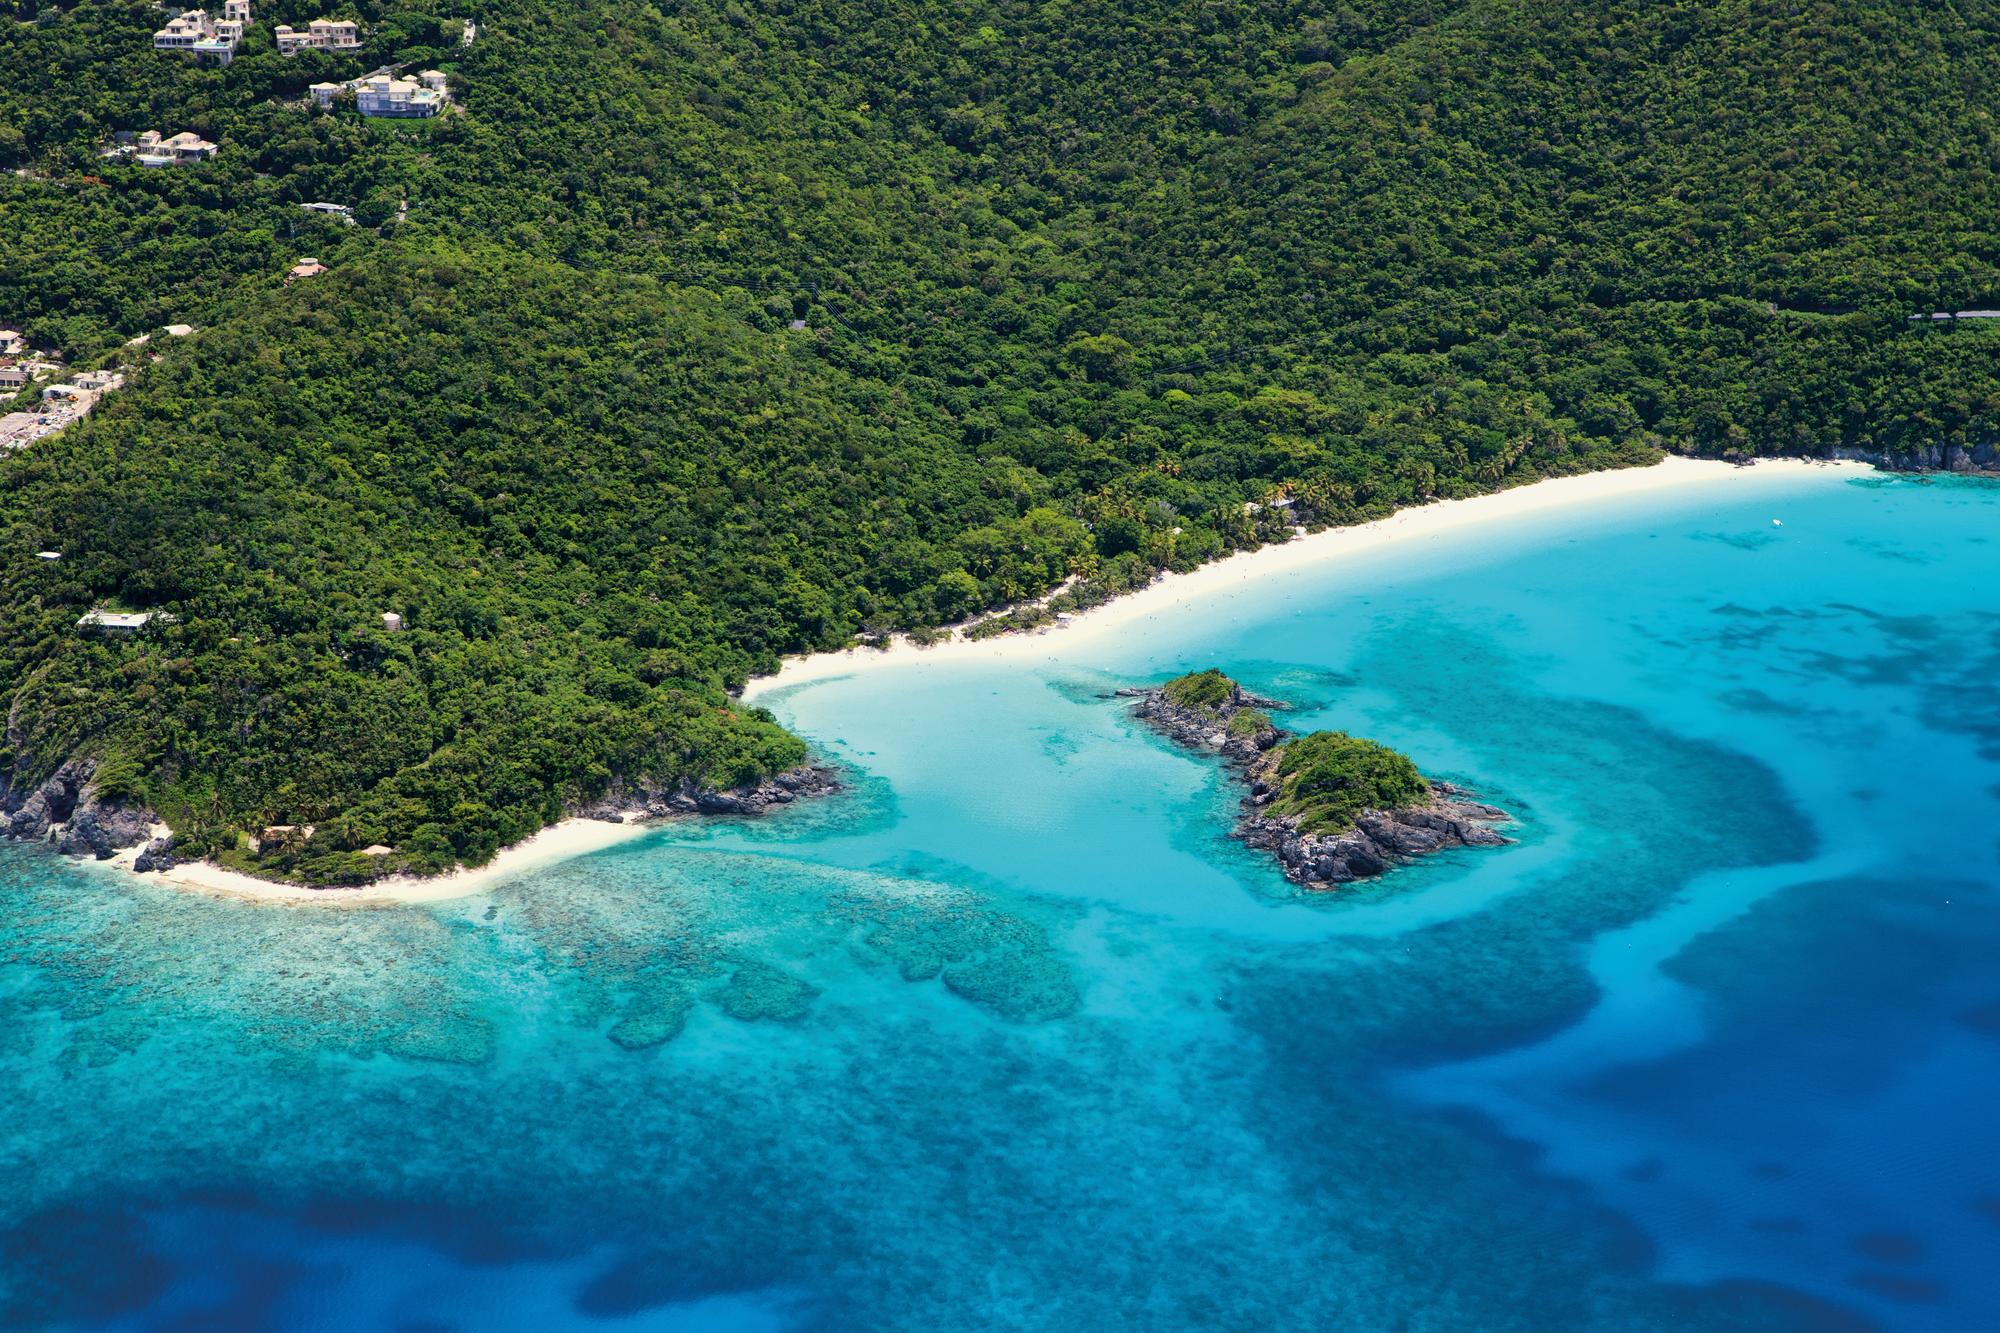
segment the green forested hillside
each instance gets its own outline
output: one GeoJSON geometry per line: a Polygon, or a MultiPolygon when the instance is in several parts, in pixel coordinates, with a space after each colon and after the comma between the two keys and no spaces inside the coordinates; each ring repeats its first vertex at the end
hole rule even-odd
{"type": "Polygon", "coordinates": [[[957,619],[1079,576],[1110,589],[1287,533],[1280,492],[1308,524],[1351,522],[1412,503],[1678,451],[1738,455],[1854,449],[1920,460],[1993,445],[2000,416],[2000,327],[1912,325],[1912,312],[2000,305],[1992,7],[1867,3],[1238,3],[795,0],[260,4],[246,51],[225,69],[151,51],[162,10],[138,0],[14,1],[1,36],[0,321],[73,358],[141,367],[89,421],[0,463],[0,691],[13,701],[1,769],[18,793],[78,752],[204,847],[270,822],[319,824],[326,853],[385,841],[417,869],[482,858],[613,782],[733,781],[797,762],[799,743],[728,704],[726,689],[784,654],[957,619]],[[460,105],[436,122],[387,124],[306,109],[304,86],[392,62],[447,70],[460,105]],[[200,167],[150,171],[96,157],[112,130],[195,130],[224,147],[200,167]],[[363,55],[278,57],[268,33],[329,12],[368,25],[363,55]],[[76,616],[104,603],[172,611],[179,621],[128,643],[80,639],[76,616]],[[199,325],[195,337],[122,347],[166,321],[199,325]],[[281,274],[307,253],[334,271],[287,288],[281,274]],[[354,206],[353,227],[299,209],[317,199],[354,206]]]}

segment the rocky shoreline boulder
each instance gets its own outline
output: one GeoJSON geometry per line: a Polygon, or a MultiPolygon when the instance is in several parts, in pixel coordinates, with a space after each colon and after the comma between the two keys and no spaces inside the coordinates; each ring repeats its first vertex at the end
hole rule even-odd
{"type": "Polygon", "coordinates": [[[150,812],[116,803],[98,802],[87,797],[76,809],[55,839],[55,848],[62,854],[107,859],[124,849],[149,841],[154,820],[150,812]]]}
{"type": "Polygon", "coordinates": [[[1290,881],[1310,889],[1328,889],[1357,880],[1378,876],[1400,864],[1452,848],[1499,846],[1511,842],[1490,826],[1510,819],[1504,810],[1465,798],[1467,793],[1449,783],[1430,781],[1432,798],[1425,804],[1362,812],[1348,831],[1323,834],[1303,831],[1297,817],[1265,815],[1259,807],[1254,789],[1232,834],[1249,846],[1272,852],[1290,881]]]}
{"type": "Polygon", "coordinates": [[[1290,734],[1274,724],[1269,713],[1288,707],[1281,702],[1254,695],[1218,671],[1211,670],[1177,678],[1163,686],[1146,689],[1119,689],[1117,696],[1138,698],[1133,714],[1184,747],[1214,752],[1236,767],[1247,768],[1290,734]]]}
{"type": "Polygon", "coordinates": [[[149,811],[100,794],[92,784],[97,762],[87,758],[72,758],[19,799],[13,788],[0,795],[0,833],[19,839],[49,841],[62,854],[106,859],[125,849],[147,842],[156,819],[149,811]]]}
{"type": "Polygon", "coordinates": [[[17,802],[10,797],[5,806],[7,813],[5,831],[8,836],[29,840],[46,839],[52,826],[58,826],[68,821],[82,797],[84,789],[95,767],[87,761],[72,758],[17,802]]]}
{"type": "Polygon", "coordinates": [[[1401,864],[1454,847],[1499,846],[1511,841],[1491,827],[1511,817],[1453,784],[1422,777],[1406,758],[1373,743],[1330,731],[1297,739],[1271,721],[1270,712],[1286,705],[1251,694],[1217,670],[1184,675],[1157,688],[1119,690],[1117,695],[1139,699],[1133,714],[1180,745],[1218,755],[1248,787],[1232,836],[1275,857],[1289,880],[1309,890],[1325,890],[1380,875],[1401,864]]]}
{"type": "Polygon", "coordinates": [[[133,862],[133,870],[138,873],[151,873],[170,869],[179,863],[173,852],[173,839],[169,836],[154,839],[147,843],[133,862]]]}
{"type": "Polygon", "coordinates": [[[630,818],[661,818],[679,815],[754,815],[806,798],[829,795],[841,789],[837,771],[825,765],[805,764],[754,783],[723,789],[704,788],[685,778],[667,789],[612,792],[578,811],[582,817],[617,822],[630,818]]]}

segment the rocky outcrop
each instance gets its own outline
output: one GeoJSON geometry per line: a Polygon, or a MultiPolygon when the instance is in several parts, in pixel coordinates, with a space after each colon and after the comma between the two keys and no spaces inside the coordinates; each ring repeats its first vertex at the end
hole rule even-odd
{"type": "Polygon", "coordinates": [[[1947,443],[1925,443],[1886,449],[1869,449],[1840,445],[1828,451],[1828,456],[1835,459],[1866,462],[1886,470],[1975,474],[2000,474],[2000,441],[1985,441],[1969,444],[1947,443]]]}
{"type": "Polygon", "coordinates": [[[68,761],[17,801],[11,790],[0,802],[5,835],[21,839],[50,841],[61,853],[105,860],[121,850],[141,844],[149,838],[154,819],[150,812],[114,799],[103,798],[91,785],[96,761],[79,757],[68,761]]]}
{"type": "Polygon", "coordinates": [[[1432,799],[1426,804],[1391,810],[1371,810],[1359,815],[1352,829],[1331,835],[1302,832],[1291,818],[1266,814],[1261,808],[1275,790],[1275,774],[1265,770],[1252,777],[1251,790],[1233,835],[1253,847],[1273,853],[1290,881],[1310,889],[1328,889],[1356,880],[1374,877],[1402,863],[1455,847],[1505,845],[1509,840],[1490,827],[1510,817],[1498,808],[1467,799],[1468,793],[1452,784],[1430,780],[1432,799]]]}
{"type": "Polygon", "coordinates": [[[577,812],[584,817],[619,822],[632,818],[659,818],[678,815],[755,815],[800,799],[831,794],[841,787],[837,774],[831,767],[808,763],[758,782],[727,789],[704,788],[687,779],[666,789],[622,789],[606,795],[577,812]]]}
{"type": "Polygon", "coordinates": [[[133,862],[133,870],[141,874],[169,870],[179,863],[173,852],[173,839],[169,836],[154,839],[146,844],[133,862]]]}
{"type": "Polygon", "coordinates": [[[1278,765],[1290,733],[1270,722],[1267,714],[1288,705],[1254,695],[1229,681],[1228,695],[1214,704],[1191,706],[1176,704],[1164,687],[1117,690],[1117,696],[1137,698],[1134,715],[1182,746],[1218,755],[1248,787],[1232,836],[1275,857],[1289,880],[1307,889],[1324,890],[1382,874],[1400,864],[1455,847],[1503,845],[1510,841],[1491,827],[1510,818],[1503,810],[1470,799],[1471,793],[1447,782],[1425,779],[1429,800],[1395,809],[1363,811],[1350,829],[1335,833],[1303,832],[1295,818],[1272,813],[1266,808],[1279,792],[1278,765]]]}
{"type": "Polygon", "coordinates": [[[79,805],[55,838],[55,848],[63,854],[108,859],[118,851],[144,843],[149,839],[154,820],[149,812],[114,803],[97,803],[87,792],[84,802],[79,805]]]}
{"type": "MultiPolygon", "coordinates": [[[[2000,476],[2000,438],[1968,443],[1946,442],[1897,443],[1878,445],[1835,444],[1807,457],[1816,461],[1864,463],[1887,472],[1959,474],[1981,476],[2000,476]]],[[[1785,455],[1762,455],[1731,447],[1717,455],[1723,461],[1743,467],[1754,466],[1763,459],[1785,455]]]]}
{"type": "Polygon", "coordinates": [[[25,839],[42,839],[47,837],[52,827],[68,822],[82,798],[95,765],[88,760],[71,759],[14,805],[10,799],[5,830],[9,836],[25,839]]]}
{"type": "Polygon", "coordinates": [[[1229,695],[1212,706],[1181,706],[1172,701],[1164,687],[1117,690],[1117,696],[1138,698],[1133,714],[1164,735],[1189,748],[1214,752],[1236,767],[1247,768],[1289,734],[1268,720],[1269,711],[1287,708],[1284,703],[1258,696],[1229,681],[1229,695]]]}

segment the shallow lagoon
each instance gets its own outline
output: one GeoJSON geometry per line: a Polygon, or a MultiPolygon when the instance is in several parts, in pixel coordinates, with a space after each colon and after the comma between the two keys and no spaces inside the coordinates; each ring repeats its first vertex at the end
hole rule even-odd
{"type": "Polygon", "coordinates": [[[853,773],[850,793],[757,825],[693,824],[432,907],[335,912],[214,900],[0,848],[0,1323],[12,1325],[738,1329],[850,1327],[1962,1328],[2000,1325],[2000,1161],[1986,1146],[2000,1085],[2000,611],[1991,605],[2000,487],[1822,475],[1611,504],[1562,530],[1504,523],[1297,574],[1113,632],[1054,634],[1032,664],[927,663],[798,688],[767,701],[853,773]],[[1231,799],[1214,770],[1133,729],[1107,689],[1213,663],[1300,705],[1294,725],[1337,725],[1388,741],[1521,815],[1515,848],[1457,853],[1348,894],[1308,899],[1222,835],[1231,799]]]}

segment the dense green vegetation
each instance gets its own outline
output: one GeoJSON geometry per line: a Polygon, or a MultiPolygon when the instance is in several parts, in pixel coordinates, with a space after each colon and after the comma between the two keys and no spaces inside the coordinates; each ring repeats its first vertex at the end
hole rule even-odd
{"type": "Polygon", "coordinates": [[[1233,698],[1237,687],[1234,681],[1217,668],[1187,673],[1166,682],[1161,688],[1168,702],[1179,708],[1202,708],[1213,710],[1233,698]]]}
{"type": "Polygon", "coordinates": [[[1374,742],[1335,731],[1317,731],[1285,743],[1277,758],[1278,791],[1265,810],[1270,815],[1295,818],[1301,831],[1320,834],[1337,833],[1352,827],[1357,816],[1368,810],[1395,810],[1430,800],[1430,789],[1409,757],[1374,742]]]}
{"type": "Polygon", "coordinates": [[[1259,709],[1243,708],[1232,714],[1226,726],[1227,733],[1232,736],[1254,738],[1273,728],[1273,722],[1269,714],[1259,709]]]}
{"type": "Polygon", "coordinates": [[[81,750],[204,847],[272,822],[319,824],[317,843],[267,867],[320,878],[478,858],[615,782],[731,781],[795,761],[801,748],[726,692],[784,654],[956,621],[1077,581],[1020,626],[1236,549],[1415,503],[1680,452],[1906,452],[1992,443],[2000,417],[2000,327],[1912,325],[1911,311],[2000,305],[1994,25],[1954,7],[1880,3],[1357,1],[945,0],[585,0],[372,0],[327,11],[368,25],[362,55],[278,57],[269,27],[319,16],[318,0],[259,3],[247,50],[225,69],[150,50],[162,11],[142,0],[0,1],[0,321],[84,362],[144,366],[88,423],[0,463],[0,690],[13,704],[0,772],[27,783],[81,750]],[[461,105],[437,122],[384,125],[309,109],[304,87],[390,62],[447,70],[461,105]],[[201,167],[151,171],[96,156],[113,130],[194,130],[224,146],[201,167]],[[127,643],[79,639],[75,618],[96,603],[173,610],[180,621],[127,643]],[[125,340],[171,320],[202,331],[143,351],[125,340]],[[310,253],[334,271],[284,288],[284,268],[310,253]],[[315,199],[353,206],[353,227],[299,209],[315,199]],[[351,851],[380,840],[399,855],[362,864],[351,851]]]}

